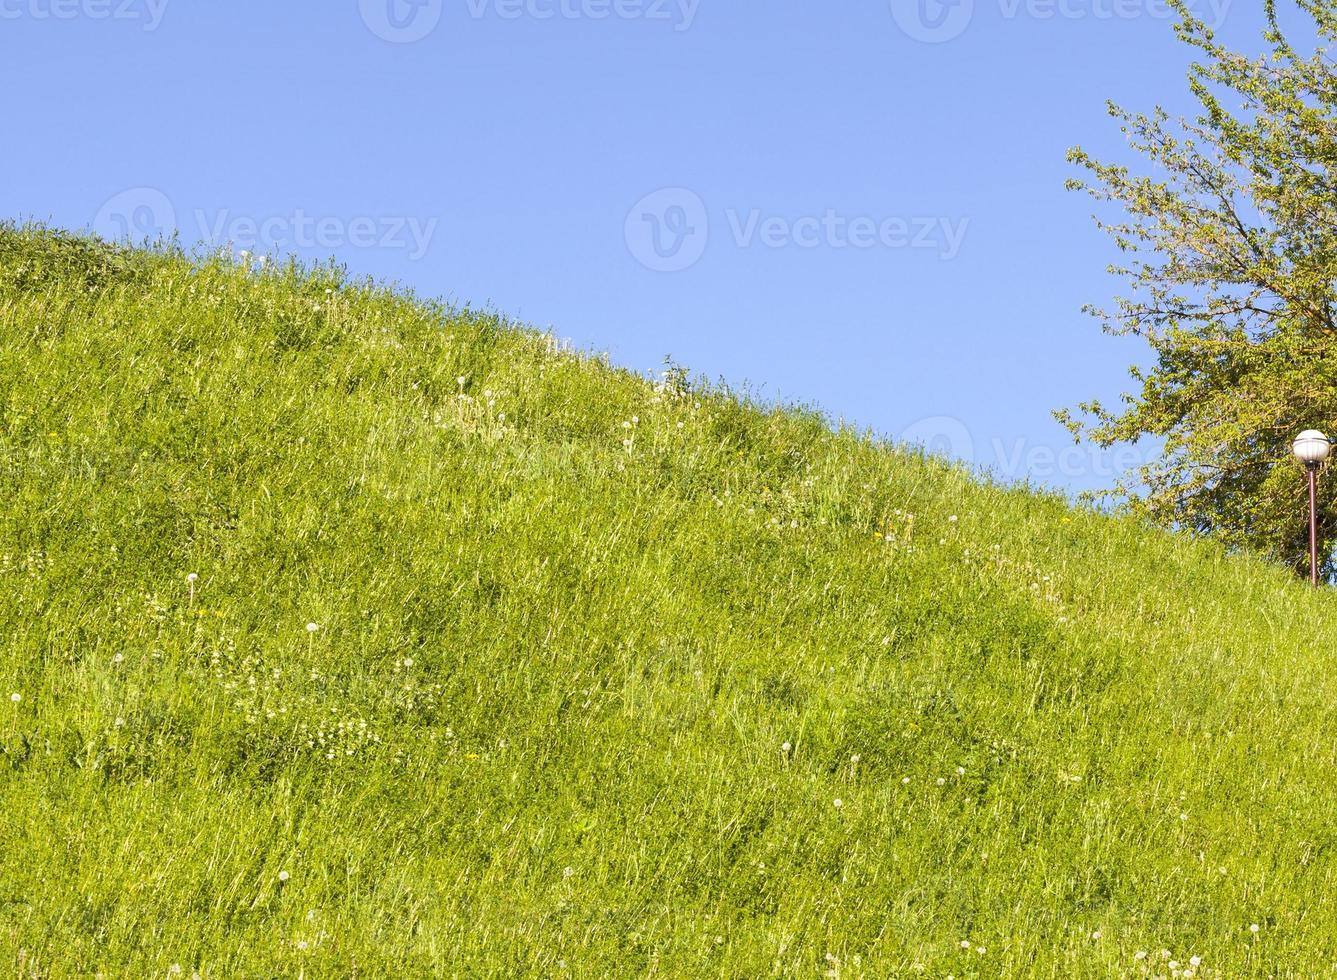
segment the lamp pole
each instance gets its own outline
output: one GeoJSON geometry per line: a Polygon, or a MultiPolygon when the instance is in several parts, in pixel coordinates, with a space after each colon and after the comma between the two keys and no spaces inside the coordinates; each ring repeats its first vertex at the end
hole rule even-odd
{"type": "Polygon", "coordinates": [[[1306,430],[1297,437],[1292,446],[1293,455],[1305,465],[1308,477],[1309,499],[1310,563],[1311,582],[1316,588],[1319,584],[1318,556],[1317,479],[1320,466],[1330,455],[1332,446],[1330,441],[1323,433],[1316,430],[1306,430]]]}
{"type": "Polygon", "coordinates": [[[1306,464],[1309,488],[1310,558],[1311,582],[1314,587],[1318,587],[1317,501],[1317,487],[1318,463],[1311,461],[1306,464]]]}

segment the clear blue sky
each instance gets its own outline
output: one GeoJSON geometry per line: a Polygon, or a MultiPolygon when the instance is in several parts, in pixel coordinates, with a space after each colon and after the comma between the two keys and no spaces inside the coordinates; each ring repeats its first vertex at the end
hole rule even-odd
{"type": "MultiPolygon", "coordinates": [[[[694,371],[758,386],[764,395],[805,402],[886,434],[926,439],[1006,474],[1072,490],[1109,484],[1115,460],[1058,454],[1072,445],[1050,409],[1125,390],[1127,365],[1144,354],[1134,341],[1104,337],[1079,306],[1109,299],[1117,284],[1103,273],[1113,249],[1089,222],[1090,201],[1063,190],[1065,149],[1076,143],[1114,157],[1125,151],[1103,101],[1186,109],[1186,52],[1159,0],[551,0],[0,0],[0,76],[7,146],[0,155],[0,214],[113,232],[175,225],[185,240],[225,240],[345,261],[351,269],[515,315],[643,371],[670,354],[694,371]]],[[[1199,0],[1197,6],[1233,42],[1256,47],[1260,3],[1199,0]]]]}

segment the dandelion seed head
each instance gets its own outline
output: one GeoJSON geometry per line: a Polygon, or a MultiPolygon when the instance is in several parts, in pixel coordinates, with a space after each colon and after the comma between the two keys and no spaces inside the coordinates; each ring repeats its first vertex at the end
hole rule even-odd
{"type": "Polygon", "coordinates": [[[281,882],[287,882],[290,878],[290,873],[286,870],[281,870],[278,875],[278,880],[281,882]]]}
{"type": "Polygon", "coordinates": [[[319,624],[313,622],[309,622],[306,626],[306,631],[309,633],[313,633],[317,632],[320,628],[319,624]]]}

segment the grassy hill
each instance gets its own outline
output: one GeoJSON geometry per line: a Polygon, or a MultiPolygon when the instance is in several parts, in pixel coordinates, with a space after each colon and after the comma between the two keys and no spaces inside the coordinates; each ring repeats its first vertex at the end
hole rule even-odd
{"type": "Polygon", "coordinates": [[[268,268],[116,248],[47,230],[0,229],[0,962],[11,976],[203,976],[1126,977],[1178,975],[1320,977],[1337,969],[1337,629],[1334,600],[1255,560],[972,476],[797,410],[751,405],[672,373],[657,385],[488,314],[444,307],[320,269],[268,268]]]}

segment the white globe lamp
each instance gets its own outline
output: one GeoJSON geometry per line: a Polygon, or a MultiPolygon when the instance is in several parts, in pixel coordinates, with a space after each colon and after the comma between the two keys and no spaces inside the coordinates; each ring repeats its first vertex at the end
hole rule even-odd
{"type": "Polygon", "coordinates": [[[1293,453],[1298,460],[1309,466],[1315,466],[1327,460],[1331,452],[1332,445],[1330,440],[1320,431],[1311,429],[1303,432],[1296,438],[1292,446],[1293,453]]]}

